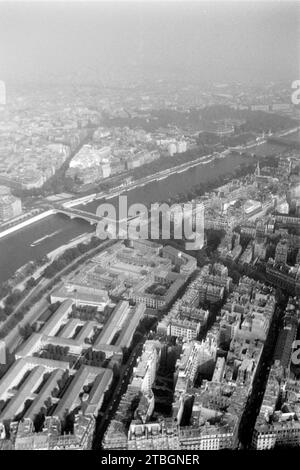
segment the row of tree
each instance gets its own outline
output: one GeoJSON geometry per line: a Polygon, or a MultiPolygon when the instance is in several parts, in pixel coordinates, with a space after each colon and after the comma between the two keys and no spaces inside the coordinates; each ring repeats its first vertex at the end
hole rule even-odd
{"type": "Polygon", "coordinates": [[[43,272],[43,276],[49,279],[55,276],[59,272],[64,269],[72,262],[77,258],[88,252],[90,250],[100,245],[102,241],[96,237],[92,237],[89,243],[81,243],[74,247],[68,249],[48,266],[43,272]]]}

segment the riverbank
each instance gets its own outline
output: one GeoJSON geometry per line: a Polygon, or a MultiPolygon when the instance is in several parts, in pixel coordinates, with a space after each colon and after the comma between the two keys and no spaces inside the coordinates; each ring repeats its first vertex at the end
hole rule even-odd
{"type": "Polygon", "coordinates": [[[62,204],[64,208],[69,208],[87,204],[94,201],[112,199],[125,192],[128,192],[156,181],[160,181],[169,177],[177,173],[183,173],[194,167],[201,165],[205,165],[212,162],[216,159],[220,158],[224,158],[231,152],[227,151],[220,153],[215,153],[201,156],[188,162],[182,163],[171,168],[169,168],[159,171],[147,176],[132,181],[125,185],[121,185],[112,188],[106,192],[94,193],[77,198],[62,204]]]}
{"type": "MultiPolygon", "coordinates": [[[[50,252],[45,256],[45,261],[41,265],[37,265],[36,268],[18,282],[13,280],[13,278],[7,280],[6,284],[9,285],[10,290],[16,290],[22,292],[26,289],[27,282],[31,279],[38,282],[43,272],[53,261],[65,251],[70,248],[72,248],[82,243],[89,243],[91,239],[94,235],[93,233],[86,233],[79,236],[69,242],[50,252]]],[[[16,272],[14,276],[19,272],[25,271],[34,263],[30,262],[23,266],[16,272]]],[[[0,298],[0,307],[4,307],[5,301],[8,295],[8,294],[0,298]]]]}
{"type": "Polygon", "coordinates": [[[47,254],[47,256],[50,261],[54,261],[56,257],[57,257],[61,254],[67,249],[71,248],[81,243],[85,243],[89,242],[94,235],[94,233],[86,233],[84,234],[79,236],[72,240],[68,243],[63,245],[52,251],[47,254]]]}
{"type": "MultiPolygon", "coordinates": [[[[189,162],[178,165],[171,169],[163,170],[147,177],[133,182],[128,185],[121,188],[117,187],[106,193],[95,193],[67,202],[61,205],[66,208],[75,207],[81,205],[85,205],[91,202],[99,200],[108,200],[117,197],[121,194],[142,187],[155,181],[161,181],[175,174],[179,174],[187,171],[199,165],[206,165],[217,159],[224,158],[228,155],[227,151],[220,154],[218,153],[202,156],[189,162]]],[[[19,230],[44,218],[55,214],[55,209],[51,209],[34,216],[33,216],[2,231],[0,229],[0,239],[9,235],[19,230]]]]}
{"type": "MultiPolygon", "coordinates": [[[[52,252],[56,253],[59,248],[73,241],[77,237],[87,233],[95,233],[95,227],[84,221],[76,218],[71,220],[67,215],[53,214],[14,232],[0,240],[0,283],[10,278],[16,270],[30,261],[40,259],[52,252]],[[54,234],[51,238],[48,234],[54,234]]],[[[155,202],[166,202],[170,203],[193,199],[211,184],[216,187],[221,185],[234,176],[237,169],[249,164],[254,161],[251,155],[242,155],[236,153],[228,155],[224,158],[215,160],[207,164],[195,166],[182,173],[172,174],[161,180],[149,182],[148,184],[135,188],[128,192],[126,188],[123,194],[127,196],[128,206],[137,202],[148,206],[155,202]]],[[[95,214],[98,206],[103,199],[97,200],[82,205],[83,210],[95,214]]],[[[259,146],[262,154],[277,153],[266,144],[259,146]]],[[[119,198],[115,195],[108,202],[118,207],[119,198]]]]}
{"type": "MultiPolygon", "coordinates": [[[[96,240],[96,246],[92,241],[85,251],[66,265],[59,269],[53,266],[53,261],[44,271],[37,285],[23,298],[15,306],[13,310],[4,323],[0,326],[0,338],[5,338],[5,345],[10,353],[17,348],[21,340],[20,328],[27,324],[31,324],[42,314],[42,310],[36,306],[41,302],[45,305],[47,304],[45,298],[61,280],[61,276],[67,275],[78,267],[79,264],[86,261],[92,256],[105,249],[109,246],[115,243],[115,240],[108,240],[104,241],[96,240]],[[52,265],[53,267],[53,274],[49,272],[52,265]]],[[[80,243],[77,243],[77,248],[80,243]]]]}
{"type": "Polygon", "coordinates": [[[5,237],[21,229],[30,225],[51,215],[55,214],[55,209],[51,209],[34,216],[29,218],[6,229],[2,230],[0,230],[0,239],[5,237]]]}

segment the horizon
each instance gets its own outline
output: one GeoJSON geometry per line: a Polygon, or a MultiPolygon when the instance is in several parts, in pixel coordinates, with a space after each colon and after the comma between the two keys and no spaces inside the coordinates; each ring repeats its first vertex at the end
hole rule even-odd
{"type": "Polygon", "coordinates": [[[0,78],[9,81],[51,81],[64,77],[110,81],[115,79],[128,80],[139,77],[151,80],[158,77],[184,79],[188,73],[189,80],[197,80],[201,82],[264,81],[297,80],[300,75],[300,2],[261,2],[157,2],[101,2],[93,1],[87,2],[73,1],[57,2],[41,1],[23,2],[0,2],[0,78]]]}

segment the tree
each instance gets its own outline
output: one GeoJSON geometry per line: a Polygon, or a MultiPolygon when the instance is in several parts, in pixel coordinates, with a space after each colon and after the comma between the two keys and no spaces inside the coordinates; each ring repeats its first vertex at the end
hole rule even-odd
{"type": "Polygon", "coordinates": [[[16,304],[22,297],[22,293],[19,289],[15,289],[11,294],[7,296],[5,304],[7,306],[11,305],[12,306],[16,304]]]}
{"type": "Polygon", "coordinates": [[[49,305],[48,309],[49,309],[51,313],[53,313],[58,309],[61,304],[61,302],[57,301],[59,302],[54,303],[50,305],[49,305]]]}
{"type": "Polygon", "coordinates": [[[6,316],[5,312],[4,312],[3,308],[0,308],[0,322],[1,322],[5,321],[7,317],[6,316]]]}
{"type": "Polygon", "coordinates": [[[33,326],[28,323],[26,323],[23,327],[19,327],[19,331],[21,336],[24,340],[28,339],[35,330],[33,326]]]}
{"type": "Polygon", "coordinates": [[[26,285],[26,289],[30,290],[31,289],[36,286],[37,283],[36,278],[35,280],[32,276],[27,282],[26,285]]]}

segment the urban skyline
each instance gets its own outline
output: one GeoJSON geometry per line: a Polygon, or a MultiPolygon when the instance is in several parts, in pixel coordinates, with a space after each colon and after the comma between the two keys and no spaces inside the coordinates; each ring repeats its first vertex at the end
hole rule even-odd
{"type": "Polygon", "coordinates": [[[204,451],[229,451],[228,456],[263,455],[259,450],[298,450],[300,446],[300,98],[300,2],[17,2],[0,2],[0,450],[6,451],[77,450],[103,464],[120,464],[130,468],[143,464],[203,464],[204,451]]]}

